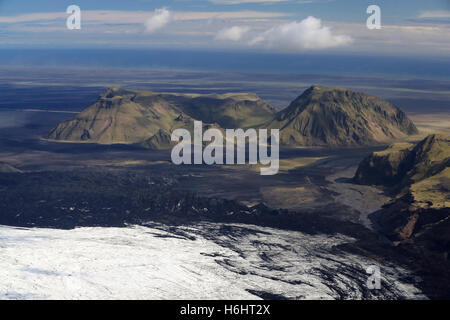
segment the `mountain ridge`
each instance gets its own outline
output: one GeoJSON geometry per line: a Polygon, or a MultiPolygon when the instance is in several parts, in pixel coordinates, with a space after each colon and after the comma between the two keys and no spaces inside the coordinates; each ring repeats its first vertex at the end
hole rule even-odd
{"type": "Polygon", "coordinates": [[[195,120],[202,120],[207,126],[220,127],[232,122],[235,126],[240,125],[249,126],[247,119],[269,119],[275,111],[255,94],[242,93],[232,94],[201,94],[159,93],[124,89],[120,88],[108,88],[94,103],[71,119],[61,123],[48,134],[47,139],[71,142],[90,142],[102,144],[113,144],[117,143],[130,144],[140,144],[144,146],[159,149],[169,148],[171,144],[167,140],[167,134],[178,128],[185,128],[191,131],[195,120]]]}
{"type": "Polygon", "coordinates": [[[93,142],[102,144],[125,143],[136,143],[149,148],[163,149],[171,147],[167,137],[174,129],[181,128],[192,130],[194,121],[199,120],[210,126],[220,128],[263,128],[280,130],[280,144],[288,146],[326,146],[330,147],[386,144],[392,140],[404,138],[409,135],[417,133],[417,129],[402,111],[382,99],[361,93],[357,93],[344,89],[335,89],[317,86],[311,86],[285,109],[278,112],[255,94],[247,93],[204,94],[162,93],[141,91],[118,88],[109,88],[98,98],[96,102],[70,120],[61,123],[49,133],[48,138],[52,140],[93,142]]]}

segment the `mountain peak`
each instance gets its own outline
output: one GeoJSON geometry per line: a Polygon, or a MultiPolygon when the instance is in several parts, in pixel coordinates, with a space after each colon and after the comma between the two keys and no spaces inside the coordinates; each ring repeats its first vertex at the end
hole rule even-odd
{"type": "Polygon", "coordinates": [[[449,141],[449,138],[441,134],[430,134],[419,143],[418,146],[426,147],[429,148],[435,145],[443,142],[446,143],[449,141]]]}
{"type": "Polygon", "coordinates": [[[450,145],[450,139],[444,135],[436,134],[431,134],[418,143],[414,149],[415,154],[419,157],[432,157],[429,159],[433,161],[436,160],[441,160],[444,158],[450,157],[450,150],[447,149],[448,145],[450,145]]]}
{"type": "Polygon", "coordinates": [[[124,89],[119,87],[108,87],[99,97],[99,99],[108,99],[113,98],[119,96],[123,96],[133,94],[135,94],[135,92],[131,90],[124,89]]]}
{"type": "Polygon", "coordinates": [[[313,85],[291,103],[288,107],[277,114],[274,120],[266,125],[270,128],[280,128],[280,137],[281,143],[289,145],[317,145],[340,146],[384,144],[398,138],[403,138],[411,134],[417,133],[416,127],[401,110],[389,103],[377,97],[341,88],[330,88],[313,85]]]}
{"type": "Polygon", "coordinates": [[[343,88],[333,88],[319,85],[313,84],[306,90],[305,90],[303,94],[306,94],[312,92],[316,93],[335,92],[341,92],[350,91],[350,90],[343,88]]]}
{"type": "Polygon", "coordinates": [[[312,85],[309,89],[309,90],[314,91],[318,91],[324,89],[329,89],[327,88],[322,86],[316,85],[312,85]]]}

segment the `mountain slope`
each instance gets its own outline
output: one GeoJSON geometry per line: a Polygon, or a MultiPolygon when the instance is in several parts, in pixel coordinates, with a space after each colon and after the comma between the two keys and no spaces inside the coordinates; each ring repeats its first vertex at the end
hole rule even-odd
{"type": "Polygon", "coordinates": [[[69,141],[86,141],[104,144],[119,143],[134,143],[142,141],[149,138],[158,133],[160,129],[170,131],[176,128],[192,126],[193,119],[183,113],[180,109],[155,94],[149,93],[126,90],[118,88],[111,88],[99,97],[95,103],[71,119],[60,124],[50,132],[48,138],[51,139],[69,141]]]}
{"type": "MultiPolygon", "coordinates": [[[[361,162],[354,177],[355,182],[361,184],[371,184],[382,185],[390,187],[392,193],[403,195],[409,192],[414,196],[416,202],[419,201],[416,205],[430,203],[430,199],[434,198],[432,191],[437,188],[450,192],[450,141],[447,137],[440,135],[434,134],[428,136],[424,139],[415,145],[400,143],[402,144],[395,144],[383,151],[373,153],[361,162]],[[423,202],[418,200],[423,198],[423,202]]],[[[445,201],[444,196],[449,197],[449,193],[438,193],[441,194],[440,201],[432,202],[431,206],[436,207],[441,207],[445,206],[445,201]]],[[[450,202],[446,204],[450,207],[450,202]]]]}
{"type": "Polygon", "coordinates": [[[272,129],[276,128],[280,129],[280,143],[285,145],[320,146],[351,146],[381,144],[416,133],[417,129],[401,110],[379,98],[343,89],[335,89],[313,86],[296,99],[284,110],[277,113],[265,102],[253,94],[242,93],[212,94],[201,95],[195,94],[159,93],[110,88],[92,105],[72,119],[62,123],[49,133],[48,139],[68,141],[86,141],[106,144],[117,143],[139,143],[157,148],[169,148],[167,137],[175,128],[192,129],[194,120],[200,120],[207,124],[213,124],[220,128],[242,128],[255,127],[272,129]]]}
{"type": "Polygon", "coordinates": [[[260,127],[276,128],[280,129],[280,142],[286,145],[325,146],[345,146],[378,144],[417,133],[417,129],[402,111],[382,99],[372,96],[343,89],[334,89],[316,86],[312,86],[296,99],[285,109],[277,113],[274,119],[266,123],[260,127]]]}
{"type": "Polygon", "coordinates": [[[382,232],[393,240],[400,241],[419,247],[421,251],[425,250],[449,262],[450,240],[450,139],[440,135],[430,135],[415,145],[394,146],[382,152],[372,154],[361,162],[354,179],[355,183],[366,184],[375,184],[385,186],[387,191],[395,196],[392,202],[387,205],[379,212],[375,214],[374,218],[382,232]]]}
{"type": "Polygon", "coordinates": [[[161,94],[164,99],[177,106],[187,114],[193,118],[200,120],[207,123],[216,123],[224,128],[245,128],[254,126],[269,120],[273,117],[275,111],[271,106],[254,94],[250,93],[227,93],[223,94],[207,94],[203,95],[193,94],[161,94]]]}
{"type": "Polygon", "coordinates": [[[176,142],[175,143],[171,141],[171,135],[166,131],[162,129],[159,129],[159,130],[156,134],[142,142],[141,146],[152,149],[167,149],[172,147],[176,142]]]}
{"type": "Polygon", "coordinates": [[[170,148],[170,133],[177,128],[193,129],[193,121],[198,119],[206,123],[217,123],[216,127],[222,126],[231,128],[248,126],[256,122],[259,123],[272,117],[273,111],[269,105],[255,95],[249,94],[225,94],[219,95],[175,94],[127,90],[119,88],[110,88],[98,98],[95,103],[71,119],[60,124],[48,134],[48,139],[67,141],[84,141],[104,144],[123,143],[141,143],[146,146],[154,148],[170,148]]]}

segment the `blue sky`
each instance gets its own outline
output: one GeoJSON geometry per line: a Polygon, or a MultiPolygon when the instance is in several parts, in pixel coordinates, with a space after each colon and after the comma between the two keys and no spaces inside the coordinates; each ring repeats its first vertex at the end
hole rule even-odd
{"type": "Polygon", "coordinates": [[[287,52],[292,53],[322,51],[392,55],[450,56],[450,0],[390,0],[386,1],[342,0],[175,0],[168,1],[150,0],[130,0],[126,1],[108,0],[46,0],[40,1],[0,0],[0,45],[4,48],[37,48],[42,47],[65,48],[69,47],[86,48],[182,48],[251,51],[287,52]],[[371,4],[376,4],[381,8],[382,26],[381,30],[369,30],[366,26],[366,8],[371,4]],[[81,8],[81,30],[67,30],[65,9],[73,3],[81,8]]]}
{"type": "Polygon", "coordinates": [[[0,0],[0,15],[9,16],[27,13],[64,11],[70,4],[75,4],[86,10],[109,10],[132,11],[138,10],[151,11],[157,8],[166,7],[173,10],[186,11],[240,11],[244,10],[271,11],[294,13],[298,16],[315,15],[323,19],[335,20],[356,21],[361,20],[361,15],[370,4],[378,4],[383,10],[384,18],[390,22],[399,22],[415,18],[425,11],[450,10],[450,0],[379,0],[375,1],[357,0],[170,0],[166,1],[156,0],[39,0],[32,1],[26,0],[0,0]]]}

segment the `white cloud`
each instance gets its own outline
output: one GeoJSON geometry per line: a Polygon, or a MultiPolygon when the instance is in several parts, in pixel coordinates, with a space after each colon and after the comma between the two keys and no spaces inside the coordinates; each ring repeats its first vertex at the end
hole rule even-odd
{"type": "Polygon", "coordinates": [[[217,34],[216,37],[217,41],[218,40],[239,41],[248,32],[249,28],[247,27],[234,26],[232,27],[220,30],[217,34]]]}
{"type": "Polygon", "coordinates": [[[419,18],[450,18],[450,11],[423,11],[419,16],[419,18]]]}
{"type": "Polygon", "coordinates": [[[235,11],[199,12],[191,12],[187,11],[183,12],[174,12],[174,19],[182,21],[185,20],[194,20],[217,19],[251,19],[266,18],[270,18],[285,17],[293,15],[288,13],[257,11],[243,10],[241,11],[235,11]]]}
{"type": "MultiPolygon", "coordinates": [[[[292,14],[277,12],[251,11],[248,10],[236,11],[175,11],[175,12],[164,9],[159,9],[155,10],[165,10],[169,13],[171,20],[178,21],[220,19],[252,19],[277,18],[291,16],[292,14]]],[[[87,22],[99,24],[105,23],[112,24],[118,24],[129,23],[142,24],[151,19],[155,16],[156,12],[154,12],[152,18],[148,18],[150,12],[144,11],[127,11],[105,10],[82,10],[82,16],[83,22],[87,22]]],[[[0,23],[6,23],[10,24],[19,23],[25,23],[41,21],[47,21],[64,20],[69,16],[64,12],[43,12],[39,13],[35,13],[12,16],[0,16],[0,23]]]]}
{"type": "MultiPolygon", "coordinates": [[[[154,15],[154,11],[83,10],[82,15],[83,24],[80,32],[67,31],[65,21],[68,15],[64,12],[46,12],[8,16],[0,16],[0,24],[1,28],[0,47],[5,45],[42,44],[74,44],[98,46],[103,43],[113,45],[117,43],[140,47],[173,47],[210,48],[214,47],[221,48],[233,46],[240,49],[252,45],[256,48],[265,48],[275,51],[296,52],[313,48],[327,48],[340,45],[348,45],[351,41],[350,35],[356,44],[348,48],[353,52],[393,54],[412,54],[448,56],[450,49],[450,27],[449,23],[430,22],[426,24],[410,23],[393,25],[383,24],[383,28],[376,32],[367,29],[365,23],[358,22],[328,21],[319,22],[318,27],[301,27],[302,22],[292,22],[293,12],[284,13],[278,12],[241,10],[235,11],[170,11],[171,19],[164,29],[164,36],[155,35],[150,43],[144,33],[146,21],[154,15]],[[248,31],[242,35],[239,40],[226,42],[212,41],[220,30],[224,30],[233,26],[247,27],[248,31]]],[[[430,11],[420,13],[421,17],[429,19],[435,17],[441,19],[447,16],[448,11],[430,11]]]]}
{"type": "Polygon", "coordinates": [[[296,21],[283,24],[272,28],[255,37],[250,43],[252,45],[258,45],[272,49],[289,52],[294,52],[315,49],[322,49],[347,45],[353,41],[351,37],[346,35],[334,35],[328,27],[323,26],[321,20],[311,16],[299,22],[296,21]]]}
{"type": "Polygon", "coordinates": [[[169,10],[165,9],[166,8],[162,8],[160,9],[156,9],[152,17],[149,18],[145,23],[146,31],[151,33],[167,25],[172,19],[172,15],[169,10]]]}

